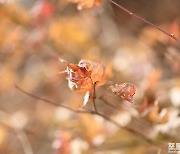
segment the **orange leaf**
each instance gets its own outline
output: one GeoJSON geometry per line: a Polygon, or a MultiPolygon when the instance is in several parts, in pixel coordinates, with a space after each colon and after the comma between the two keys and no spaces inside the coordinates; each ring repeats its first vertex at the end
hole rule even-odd
{"type": "MultiPolygon", "coordinates": [[[[70,89],[75,91],[78,92],[83,92],[91,91],[93,87],[93,83],[94,84],[101,81],[103,77],[104,71],[102,64],[98,62],[94,62],[85,60],[78,61],[80,62],[77,64],[72,64],[67,62],[67,61],[60,59],[60,61],[64,63],[67,67],[65,72],[67,73],[67,77],[68,83],[70,89]]],[[[101,84],[97,84],[97,86],[103,85],[101,84]]]]}

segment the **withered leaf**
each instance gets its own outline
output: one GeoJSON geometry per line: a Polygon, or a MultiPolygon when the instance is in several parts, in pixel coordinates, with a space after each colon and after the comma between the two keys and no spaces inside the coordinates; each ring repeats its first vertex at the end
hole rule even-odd
{"type": "MultiPolygon", "coordinates": [[[[98,62],[94,62],[86,60],[80,60],[78,64],[75,64],[69,63],[66,61],[62,59],[59,60],[64,63],[67,67],[65,72],[67,73],[67,77],[69,88],[74,91],[79,92],[84,92],[91,91],[93,87],[93,84],[97,82],[97,83],[101,81],[103,77],[104,71],[103,65],[102,64],[98,62]]],[[[96,86],[103,85],[101,84],[96,84],[96,86]]]]}
{"type": "Polygon", "coordinates": [[[122,97],[120,98],[124,98],[123,99],[128,101],[132,103],[133,101],[133,97],[135,93],[136,90],[134,85],[129,83],[122,83],[124,84],[119,84],[111,85],[110,88],[115,95],[118,95],[122,97]]]}

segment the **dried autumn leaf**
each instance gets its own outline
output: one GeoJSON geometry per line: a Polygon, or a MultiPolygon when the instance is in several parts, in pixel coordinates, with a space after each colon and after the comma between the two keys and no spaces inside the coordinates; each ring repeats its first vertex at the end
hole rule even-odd
{"type": "Polygon", "coordinates": [[[68,76],[67,75],[68,84],[69,88],[77,92],[83,92],[91,91],[93,87],[94,84],[97,83],[96,86],[102,85],[102,83],[100,81],[102,80],[104,72],[104,69],[102,64],[98,62],[94,62],[85,60],[78,61],[80,62],[77,64],[68,63],[67,61],[60,59],[60,61],[64,63],[67,67],[65,72],[66,72],[68,76]]]}
{"type": "Polygon", "coordinates": [[[101,5],[102,1],[103,0],[69,0],[69,1],[74,3],[78,3],[77,9],[80,10],[85,9],[83,8],[88,8],[97,7],[101,5]]]}
{"type": "Polygon", "coordinates": [[[115,95],[118,95],[122,97],[123,99],[128,101],[132,103],[133,101],[133,97],[135,93],[136,90],[134,85],[129,83],[122,83],[124,84],[119,84],[111,85],[110,88],[115,95]]]}
{"type": "Polygon", "coordinates": [[[148,119],[152,122],[159,124],[163,124],[168,122],[169,118],[169,114],[167,110],[166,108],[165,110],[165,108],[160,111],[158,102],[156,100],[153,105],[150,109],[148,116],[148,119]]]}

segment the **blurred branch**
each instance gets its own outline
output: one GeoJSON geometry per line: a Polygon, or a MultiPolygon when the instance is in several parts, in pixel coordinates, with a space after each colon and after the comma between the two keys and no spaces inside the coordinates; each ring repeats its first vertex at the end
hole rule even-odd
{"type": "Polygon", "coordinates": [[[74,112],[76,112],[83,113],[88,111],[79,110],[72,108],[71,108],[67,106],[62,105],[54,102],[40,97],[32,94],[28,92],[26,92],[26,91],[22,89],[18,86],[15,85],[15,88],[25,94],[29,96],[42,101],[47,103],[52,104],[56,106],[59,106],[66,109],[70,110],[74,112]]]}
{"type": "Polygon", "coordinates": [[[102,96],[100,96],[99,99],[108,106],[114,109],[117,109],[119,107],[115,105],[110,103],[102,96]]]}
{"type": "Polygon", "coordinates": [[[25,154],[33,154],[33,152],[30,144],[26,134],[23,130],[16,130],[17,134],[17,136],[19,139],[21,143],[24,150],[25,154]]]}
{"type": "Polygon", "coordinates": [[[120,100],[116,98],[106,94],[102,94],[104,95],[99,96],[99,99],[105,103],[106,105],[110,106],[115,109],[118,109],[116,108],[120,107],[124,109],[129,110],[129,107],[121,102],[120,100]],[[117,104],[115,105],[113,104],[108,102],[108,98],[112,99],[113,101],[113,103],[117,104]]]}
{"type": "Polygon", "coordinates": [[[179,41],[176,36],[173,34],[171,34],[166,31],[162,29],[156,25],[150,22],[142,17],[141,17],[130,11],[121,5],[117,3],[113,0],[110,0],[108,1],[115,5],[122,10],[132,16],[148,24],[152,26],[163,33],[177,41],[179,43],[180,43],[180,39],[179,41]]]}
{"type": "Polygon", "coordinates": [[[96,147],[96,151],[102,151],[115,149],[119,148],[117,149],[128,149],[133,148],[139,146],[139,143],[137,141],[133,140],[131,140],[131,141],[123,143],[122,142],[122,141],[115,142],[111,142],[107,144],[107,143],[104,144],[98,147],[96,147]]]}
{"type": "MultiPolygon", "coordinates": [[[[2,123],[14,129],[17,135],[17,137],[19,140],[22,147],[24,151],[24,154],[33,154],[32,148],[29,142],[28,138],[26,134],[22,128],[15,128],[12,124],[7,121],[7,122],[2,121],[2,123]]],[[[0,110],[0,116],[4,116],[10,118],[12,117],[9,115],[9,114],[2,110],[0,110]]]]}
{"type": "Polygon", "coordinates": [[[40,100],[47,103],[52,104],[56,106],[60,106],[61,107],[69,110],[76,113],[91,114],[96,115],[101,117],[105,120],[108,121],[113,124],[119,128],[124,130],[127,131],[133,135],[138,136],[136,137],[140,137],[140,139],[151,145],[152,145],[157,148],[159,149],[159,147],[156,142],[148,138],[142,134],[138,132],[127,126],[123,127],[118,123],[112,119],[107,116],[106,116],[103,114],[89,109],[85,110],[81,110],[72,108],[67,106],[62,105],[46,99],[40,97],[35,95],[28,92],[27,92],[18,86],[16,84],[15,88],[21,92],[29,96],[38,100],[40,100]]]}

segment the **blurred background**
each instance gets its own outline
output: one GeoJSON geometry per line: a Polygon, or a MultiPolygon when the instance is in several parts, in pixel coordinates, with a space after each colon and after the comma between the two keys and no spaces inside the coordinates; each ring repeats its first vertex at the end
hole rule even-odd
{"type": "MultiPolygon", "coordinates": [[[[0,154],[133,154],[138,154],[167,153],[168,149],[168,143],[180,142],[180,49],[179,45],[176,41],[154,28],[124,12],[106,0],[98,7],[85,8],[79,11],[76,3],[83,1],[49,0],[0,0],[0,154]],[[60,107],[55,106],[33,98],[17,90],[14,86],[17,85],[29,92],[43,98],[78,109],[82,107],[84,95],[75,93],[69,89],[65,75],[58,73],[66,69],[64,65],[58,61],[59,57],[67,60],[72,63],[77,63],[82,59],[99,61],[105,66],[105,78],[116,83],[121,83],[125,82],[132,83],[136,86],[135,100],[133,104],[127,102],[118,97],[112,95],[107,86],[103,86],[97,89],[97,100],[96,100],[98,111],[117,121],[122,127],[127,126],[149,138],[156,142],[156,147],[152,144],[145,142],[141,137],[122,129],[118,128],[101,117],[93,115],[75,113],[60,107]]],[[[148,20],[180,39],[180,0],[153,0],[149,1],[139,0],[117,0],[116,2],[148,20]]],[[[90,109],[92,104],[87,105],[90,109]]]]}

